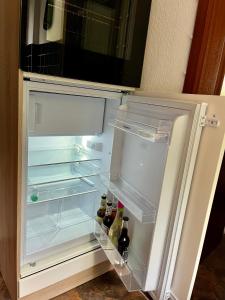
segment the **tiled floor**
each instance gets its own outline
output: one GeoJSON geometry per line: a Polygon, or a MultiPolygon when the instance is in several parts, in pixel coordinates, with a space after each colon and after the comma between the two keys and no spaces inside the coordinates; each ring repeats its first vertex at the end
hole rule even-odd
{"type": "MultiPolygon", "coordinates": [[[[103,275],[64,294],[53,299],[56,300],[119,300],[121,299],[126,300],[142,300],[146,299],[141,293],[137,292],[128,293],[120,280],[114,271],[112,271],[103,275]]],[[[0,300],[10,300],[7,290],[1,277],[0,278],[0,300]]]]}
{"type": "Polygon", "coordinates": [[[72,291],[69,292],[55,298],[53,300],[115,300],[119,299],[128,300],[142,300],[147,299],[141,294],[137,292],[128,293],[118,277],[113,270],[85,284],[78,287],[72,291]]]}
{"type": "Polygon", "coordinates": [[[199,267],[195,284],[192,296],[192,300],[225,300],[225,236],[221,243],[205,260],[199,267]]]}

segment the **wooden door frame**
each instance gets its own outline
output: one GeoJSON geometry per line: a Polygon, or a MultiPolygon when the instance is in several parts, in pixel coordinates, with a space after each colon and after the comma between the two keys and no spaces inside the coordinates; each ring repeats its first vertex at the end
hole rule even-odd
{"type": "Polygon", "coordinates": [[[219,95],[222,86],[225,68],[225,0],[199,0],[193,37],[184,85],[183,92],[187,93],[219,95]]]}

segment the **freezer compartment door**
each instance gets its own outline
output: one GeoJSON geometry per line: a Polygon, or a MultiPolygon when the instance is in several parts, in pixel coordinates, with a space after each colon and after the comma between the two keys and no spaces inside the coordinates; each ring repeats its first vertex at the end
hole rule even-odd
{"type": "Polygon", "coordinates": [[[29,100],[29,134],[30,136],[67,135],[67,136],[72,135],[96,135],[102,133],[103,129],[103,125],[105,105],[105,99],[100,98],[86,97],[71,95],[52,93],[30,91],[29,100]]]}

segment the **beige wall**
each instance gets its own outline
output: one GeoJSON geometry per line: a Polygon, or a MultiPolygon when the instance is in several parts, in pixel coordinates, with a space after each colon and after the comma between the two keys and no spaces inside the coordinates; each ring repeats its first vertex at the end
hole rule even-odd
{"type": "Polygon", "coordinates": [[[149,91],[180,92],[182,91],[191,43],[198,1],[196,0],[152,0],[152,4],[149,30],[147,40],[141,86],[141,90],[149,91]]]}

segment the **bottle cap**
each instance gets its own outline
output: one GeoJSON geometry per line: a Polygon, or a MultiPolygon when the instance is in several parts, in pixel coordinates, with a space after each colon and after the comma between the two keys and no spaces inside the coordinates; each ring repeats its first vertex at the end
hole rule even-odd
{"type": "Polygon", "coordinates": [[[107,198],[106,195],[107,194],[103,194],[101,197],[102,199],[106,199],[107,198]]]}
{"type": "Polygon", "coordinates": [[[124,206],[119,200],[117,206],[120,210],[120,208],[124,208],[124,206]]]}
{"type": "Polygon", "coordinates": [[[107,202],[107,206],[112,206],[112,202],[107,202]]]}
{"type": "Polygon", "coordinates": [[[123,218],[124,221],[129,221],[129,217],[125,216],[123,218]]]}

